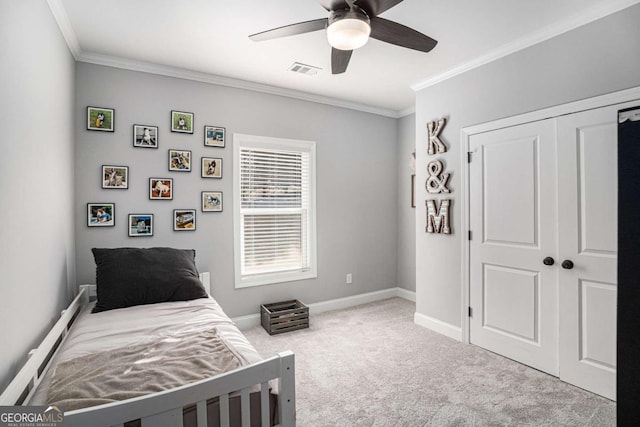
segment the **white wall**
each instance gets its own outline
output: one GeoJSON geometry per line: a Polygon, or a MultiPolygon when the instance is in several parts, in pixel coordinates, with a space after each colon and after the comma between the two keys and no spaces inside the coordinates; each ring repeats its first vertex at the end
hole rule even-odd
{"type": "Polygon", "coordinates": [[[443,157],[446,161],[446,172],[451,174],[449,187],[452,191],[452,235],[429,235],[424,232],[426,222],[424,200],[428,197],[423,185],[419,185],[420,193],[415,226],[416,236],[416,257],[419,261],[416,270],[417,312],[458,328],[461,322],[462,241],[460,200],[461,194],[460,171],[462,167],[460,147],[460,130],[464,127],[640,85],[640,4],[632,7],[426,89],[416,94],[416,115],[418,182],[424,183],[426,179],[426,133],[422,132],[427,122],[445,116],[449,120],[441,135],[450,149],[443,157]]]}
{"type": "Polygon", "coordinates": [[[95,282],[95,265],[90,251],[91,247],[150,246],[168,246],[197,249],[196,261],[199,271],[211,271],[213,294],[231,317],[258,313],[260,304],[294,298],[311,303],[389,288],[396,286],[396,214],[395,195],[396,189],[397,121],[391,118],[299,100],[191,81],[82,63],[76,65],[76,202],[75,209],[78,282],[95,282]],[[317,177],[318,279],[235,290],[233,276],[232,133],[249,134],[317,141],[317,177]],[[87,105],[116,108],[115,133],[86,131],[84,123],[87,105]],[[87,228],[86,223],[86,206],[88,202],[114,202],[116,206],[116,224],[114,228],[87,228]],[[103,190],[99,184],[102,164],[126,165],[130,167],[130,186],[128,190],[103,190]],[[127,237],[126,220],[128,213],[155,213],[155,236],[148,238],[131,238],[127,237]],[[160,126],[159,150],[132,148],[132,127],[134,123],[160,126]],[[148,201],[148,177],[170,177],[174,179],[175,192],[173,201],[148,201]],[[191,173],[167,172],[167,157],[169,148],[192,150],[194,168],[191,173]],[[195,135],[170,133],[170,113],[172,109],[195,112],[195,135]],[[197,208],[197,230],[193,232],[173,232],[172,227],[172,209],[197,208]],[[203,125],[225,126],[227,130],[227,146],[223,149],[203,146],[203,125]],[[200,192],[204,190],[222,190],[224,211],[220,213],[200,213],[200,192]],[[223,180],[200,178],[200,160],[203,156],[223,158],[223,180]],[[345,285],[346,273],[353,273],[353,284],[345,285]]]}
{"type": "Polygon", "coordinates": [[[71,286],[75,281],[75,259],[73,233],[73,94],[74,65],[72,57],[45,1],[25,0],[12,2],[2,2],[0,7],[0,141],[2,154],[0,158],[0,250],[0,390],[4,389],[10,379],[21,366],[29,349],[40,341],[71,297],[71,286]]]}
{"type": "Polygon", "coordinates": [[[411,153],[415,151],[416,136],[415,121],[415,114],[411,114],[398,119],[397,155],[397,212],[397,283],[399,287],[412,291],[416,290],[415,277],[416,268],[415,246],[416,242],[415,223],[415,215],[416,209],[411,207],[411,186],[410,182],[412,173],[409,167],[411,153]]]}

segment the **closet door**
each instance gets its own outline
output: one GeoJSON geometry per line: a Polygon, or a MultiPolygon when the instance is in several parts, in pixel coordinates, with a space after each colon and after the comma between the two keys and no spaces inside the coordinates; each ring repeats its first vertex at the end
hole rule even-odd
{"type": "Polygon", "coordinates": [[[472,234],[470,245],[470,300],[472,311],[470,326],[470,341],[474,344],[554,375],[558,375],[558,265],[544,265],[543,259],[557,256],[557,213],[556,136],[555,121],[550,119],[470,136],[470,148],[473,153],[470,168],[470,222],[472,234]]]}
{"type": "Polygon", "coordinates": [[[617,111],[621,106],[614,106],[558,117],[558,157],[559,245],[560,283],[559,292],[560,342],[560,379],[615,400],[617,289],[616,277],[617,259],[617,111]]]}

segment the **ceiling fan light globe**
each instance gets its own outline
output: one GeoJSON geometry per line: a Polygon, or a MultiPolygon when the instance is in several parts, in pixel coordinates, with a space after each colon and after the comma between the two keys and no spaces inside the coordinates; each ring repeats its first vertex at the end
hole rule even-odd
{"type": "Polygon", "coordinates": [[[330,24],[327,29],[327,37],[330,45],[335,48],[341,50],[353,50],[364,46],[368,41],[371,30],[371,28],[368,23],[362,20],[349,18],[336,21],[330,24]]]}

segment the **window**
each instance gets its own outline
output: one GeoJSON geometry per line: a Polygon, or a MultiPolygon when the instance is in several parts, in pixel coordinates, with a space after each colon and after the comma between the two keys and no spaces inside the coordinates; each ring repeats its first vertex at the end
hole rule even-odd
{"type": "Polygon", "coordinates": [[[235,287],[245,287],[317,277],[316,258],[315,192],[315,142],[234,134],[234,221],[235,243],[235,287]]]}

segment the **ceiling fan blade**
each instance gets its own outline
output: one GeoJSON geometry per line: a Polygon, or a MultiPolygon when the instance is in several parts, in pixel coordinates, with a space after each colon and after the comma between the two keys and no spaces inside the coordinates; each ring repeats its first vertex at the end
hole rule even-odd
{"type": "Polygon", "coordinates": [[[284,37],[296,35],[325,29],[327,24],[328,18],[323,18],[321,19],[313,20],[289,25],[250,35],[249,38],[254,41],[261,41],[284,37]]]}
{"type": "Polygon", "coordinates": [[[403,47],[424,52],[429,52],[436,46],[437,41],[415,30],[400,24],[381,18],[377,17],[371,19],[371,32],[370,37],[389,43],[403,47]]]}
{"type": "Polygon", "coordinates": [[[331,58],[332,74],[340,74],[345,72],[349,63],[353,50],[346,51],[332,48],[331,58]]]}
{"type": "Polygon", "coordinates": [[[356,0],[355,4],[366,12],[370,18],[376,17],[378,15],[395,6],[404,0],[356,0]]]}
{"type": "Polygon", "coordinates": [[[343,0],[317,0],[318,3],[328,11],[344,9],[348,9],[349,5],[343,0]]]}

